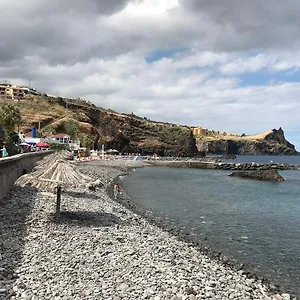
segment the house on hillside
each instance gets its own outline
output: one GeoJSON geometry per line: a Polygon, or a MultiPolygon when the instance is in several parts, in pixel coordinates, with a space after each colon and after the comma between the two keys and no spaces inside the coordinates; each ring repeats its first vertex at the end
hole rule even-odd
{"type": "Polygon", "coordinates": [[[7,100],[16,100],[23,99],[25,94],[24,93],[23,87],[15,85],[8,84],[4,83],[5,84],[0,84],[0,99],[7,100]]]}
{"type": "Polygon", "coordinates": [[[207,129],[200,127],[193,127],[192,130],[193,135],[206,135],[207,133],[207,129]]]}
{"type": "Polygon", "coordinates": [[[46,136],[46,138],[51,140],[55,140],[59,142],[64,144],[68,144],[70,141],[70,136],[68,134],[64,133],[57,133],[55,134],[50,134],[46,136]]]}
{"type": "Polygon", "coordinates": [[[32,88],[24,86],[22,87],[24,94],[29,95],[40,95],[40,91],[39,93],[35,88],[32,88]]]}
{"type": "Polygon", "coordinates": [[[50,134],[46,136],[46,139],[50,141],[51,140],[58,142],[56,143],[68,144],[70,149],[73,150],[78,150],[80,146],[80,141],[79,139],[73,140],[72,141],[70,137],[68,134],[64,133],[58,133],[54,134],[50,134]]]}
{"type": "Polygon", "coordinates": [[[0,83],[0,99],[7,100],[17,100],[24,99],[25,95],[40,95],[40,93],[34,88],[27,87],[25,86],[13,85],[9,83],[0,83]]]}

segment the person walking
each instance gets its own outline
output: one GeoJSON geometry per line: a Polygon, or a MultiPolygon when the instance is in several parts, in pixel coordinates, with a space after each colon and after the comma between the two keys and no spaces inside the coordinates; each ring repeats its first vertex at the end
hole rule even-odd
{"type": "Polygon", "coordinates": [[[1,148],[2,156],[3,158],[8,156],[8,153],[4,144],[2,150],[1,148]]]}
{"type": "Polygon", "coordinates": [[[119,193],[120,189],[118,185],[116,185],[118,184],[114,185],[114,191],[113,189],[114,197],[116,200],[119,193]]]}

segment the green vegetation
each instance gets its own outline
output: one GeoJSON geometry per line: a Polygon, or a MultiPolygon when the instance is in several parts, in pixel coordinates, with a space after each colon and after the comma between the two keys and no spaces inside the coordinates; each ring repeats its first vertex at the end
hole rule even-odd
{"type": "Polygon", "coordinates": [[[95,136],[91,134],[86,134],[82,133],[81,135],[80,133],[79,139],[80,137],[81,144],[83,147],[90,148],[94,148],[95,140],[95,136]]]}
{"type": "Polygon", "coordinates": [[[64,124],[64,126],[66,133],[70,136],[71,140],[73,140],[77,138],[79,133],[79,122],[73,119],[70,119],[69,121],[64,124]]]}
{"type": "Polygon", "coordinates": [[[12,104],[4,104],[0,109],[0,121],[3,126],[9,133],[14,132],[16,126],[20,124],[22,121],[20,110],[14,105],[12,104]]]}

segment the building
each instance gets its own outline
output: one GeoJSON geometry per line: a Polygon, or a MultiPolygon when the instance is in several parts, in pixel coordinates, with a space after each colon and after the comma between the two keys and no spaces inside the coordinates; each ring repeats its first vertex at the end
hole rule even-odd
{"type": "Polygon", "coordinates": [[[46,139],[49,141],[56,141],[57,143],[68,144],[69,148],[72,150],[78,150],[80,146],[80,141],[79,139],[71,140],[70,136],[68,134],[64,133],[58,133],[54,134],[51,134],[46,136],[46,139]]]}
{"type": "Polygon", "coordinates": [[[7,97],[8,93],[8,87],[6,85],[0,84],[0,99],[5,99],[7,97]]]}
{"type": "Polygon", "coordinates": [[[70,143],[70,136],[65,133],[58,133],[56,134],[51,134],[46,137],[46,138],[51,140],[55,140],[61,143],[66,144],[70,143]]]}
{"type": "Polygon", "coordinates": [[[193,127],[192,130],[193,135],[205,135],[207,134],[207,130],[205,128],[199,127],[193,127]]]}
{"type": "Polygon", "coordinates": [[[25,98],[25,95],[40,95],[40,92],[33,88],[24,86],[13,85],[9,83],[0,83],[0,99],[9,100],[19,100],[25,98]]]}
{"type": "Polygon", "coordinates": [[[18,86],[14,86],[13,85],[12,90],[13,99],[20,99],[24,98],[24,91],[22,87],[18,86]]]}
{"type": "Polygon", "coordinates": [[[40,95],[40,91],[39,93],[36,89],[27,87],[25,86],[22,87],[24,94],[29,95],[40,95]]]}
{"type": "Polygon", "coordinates": [[[15,85],[8,84],[4,83],[5,84],[0,84],[0,99],[9,100],[16,100],[23,99],[25,94],[23,88],[23,87],[15,85]]]}

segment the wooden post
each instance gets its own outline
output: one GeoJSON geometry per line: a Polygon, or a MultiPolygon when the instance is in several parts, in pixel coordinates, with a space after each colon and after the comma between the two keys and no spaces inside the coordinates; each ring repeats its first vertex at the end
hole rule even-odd
{"type": "Polygon", "coordinates": [[[57,195],[56,208],[56,212],[55,217],[58,219],[60,216],[60,212],[61,196],[61,185],[58,185],[57,188],[57,195]]]}

